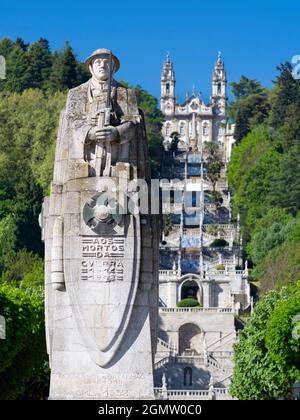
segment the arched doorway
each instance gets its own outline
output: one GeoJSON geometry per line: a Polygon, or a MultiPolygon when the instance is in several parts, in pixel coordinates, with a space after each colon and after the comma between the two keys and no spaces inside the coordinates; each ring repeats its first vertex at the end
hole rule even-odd
{"type": "Polygon", "coordinates": [[[181,326],[179,330],[179,355],[187,355],[200,354],[203,350],[203,333],[199,327],[195,324],[189,323],[181,326]]]}
{"type": "Polygon", "coordinates": [[[187,280],[182,284],[181,291],[181,300],[189,298],[193,298],[197,300],[198,300],[199,303],[201,303],[201,295],[198,283],[194,280],[187,280]]]}

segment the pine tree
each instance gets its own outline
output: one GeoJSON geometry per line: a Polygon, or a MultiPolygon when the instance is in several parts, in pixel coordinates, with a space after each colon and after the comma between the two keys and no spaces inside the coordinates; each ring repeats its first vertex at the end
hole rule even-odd
{"type": "Polygon", "coordinates": [[[4,56],[7,60],[7,58],[9,54],[12,50],[14,47],[14,43],[8,38],[2,38],[4,39],[0,40],[0,55],[4,56]]]}
{"type": "Polygon", "coordinates": [[[63,52],[55,53],[53,59],[53,64],[49,81],[49,88],[52,90],[61,91],[72,88],[78,84],[78,72],[77,61],[72,49],[68,42],[65,46],[63,52]]]}
{"type": "Polygon", "coordinates": [[[237,109],[235,123],[235,138],[237,142],[238,142],[248,134],[254,126],[261,124],[268,118],[270,108],[268,99],[268,95],[263,91],[262,92],[253,94],[239,101],[237,105],[237,109]]]}
{"type": "Polygon", "coordinates": [[[26,52],[19,44],[16,44],[11,51],[8,56],[6,60],[6,66],[7,78],[3,84],[3,88],[11,92],[17,92],[19,93],[31,86],[31,76],[30,71],[29,58],[26,52]]]}
{"type": "Polygon", "coordinates": [[[42,88],[47,85],[48,80],[50,75],[52,62],[48,39],[40,38],[40,40],[30,45],[28,52],[29,62],[29,69],[31,76],[31,82],[30,84],[32,88],[42,88]]]}
{"type": "Polygon", "coordinates": [[[281,74],[277,77],[276,84],[274,90],[274,96],[272,100],[272,111],[270,119],[270,123],[272,127],[277,128],[283,125],[288,115],[289,111],[289,106],[296,103],[300,108],[300,84],[299,80],[295,80],[292,75],[293,68],[290,62],[286,62],[277,67],[281,74]]]}
{"type": "Polygon", "coordinates": [[[262,93],[264,89],[258,81],[254,79],[249,79],[245,76],[241,76],[240,81],[236,83],[237,82],[232,82],[230,83],[231,89],[236,101],[240,101],[239,100],[247,97],[253,94],[260,93],[262,93]]]}
{"type": "Polygon", "coordinates": [[[15,45],[19,47],[25,52],[29,49],[28,48],[29,44],[26,44],[22,38],[18,37],[17,36],[15,43],[15,45]]]}

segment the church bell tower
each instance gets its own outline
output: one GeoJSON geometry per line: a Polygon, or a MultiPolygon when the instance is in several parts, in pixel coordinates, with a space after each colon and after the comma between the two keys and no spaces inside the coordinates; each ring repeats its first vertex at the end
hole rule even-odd
{"type": "Polygon", "coordinates": [[[215,64],[212,81],[212,103],[214,110],[214,114],[225,115],[225,111],[227,96],[226,98],[227,84],[226,73],[224,63],[221,58],[221,54],[219,51],[217,63],[215,64]]]}
{"type": "Polygon", "coordinates": [[[176,82],[175,78],[175,74],[172,62],[171,62],[169,53],[167,53],[166,61],[165,61],[161,77],[161,90],[160,107],[162,112],[166,115],[173,115],[175,111],[175,105],[176,101],[175,92],[175,86],[176,82]]]}

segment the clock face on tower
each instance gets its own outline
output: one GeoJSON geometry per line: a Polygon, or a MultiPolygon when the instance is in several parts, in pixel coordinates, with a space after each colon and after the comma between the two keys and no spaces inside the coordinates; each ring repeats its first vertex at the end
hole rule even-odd
{"type": "Polygon", "coordinates": [[[165,106],[165,112],[168,116],[169,115],[173,113],[173,104],[171,102],[167,102],[165,106]]]}

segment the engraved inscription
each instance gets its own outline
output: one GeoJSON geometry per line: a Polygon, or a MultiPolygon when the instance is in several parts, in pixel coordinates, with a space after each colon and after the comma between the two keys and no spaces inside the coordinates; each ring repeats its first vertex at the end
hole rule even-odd
{"type": "Polygon", "coordinates": [[[124,261],[123,261],[125,250],[125,238],[120,238],[89,237],[87,238],[82,238],[82,251],[81,274],[81,279],[85,281],[108,282],[123,281],[124,271],[124,261]]]}

